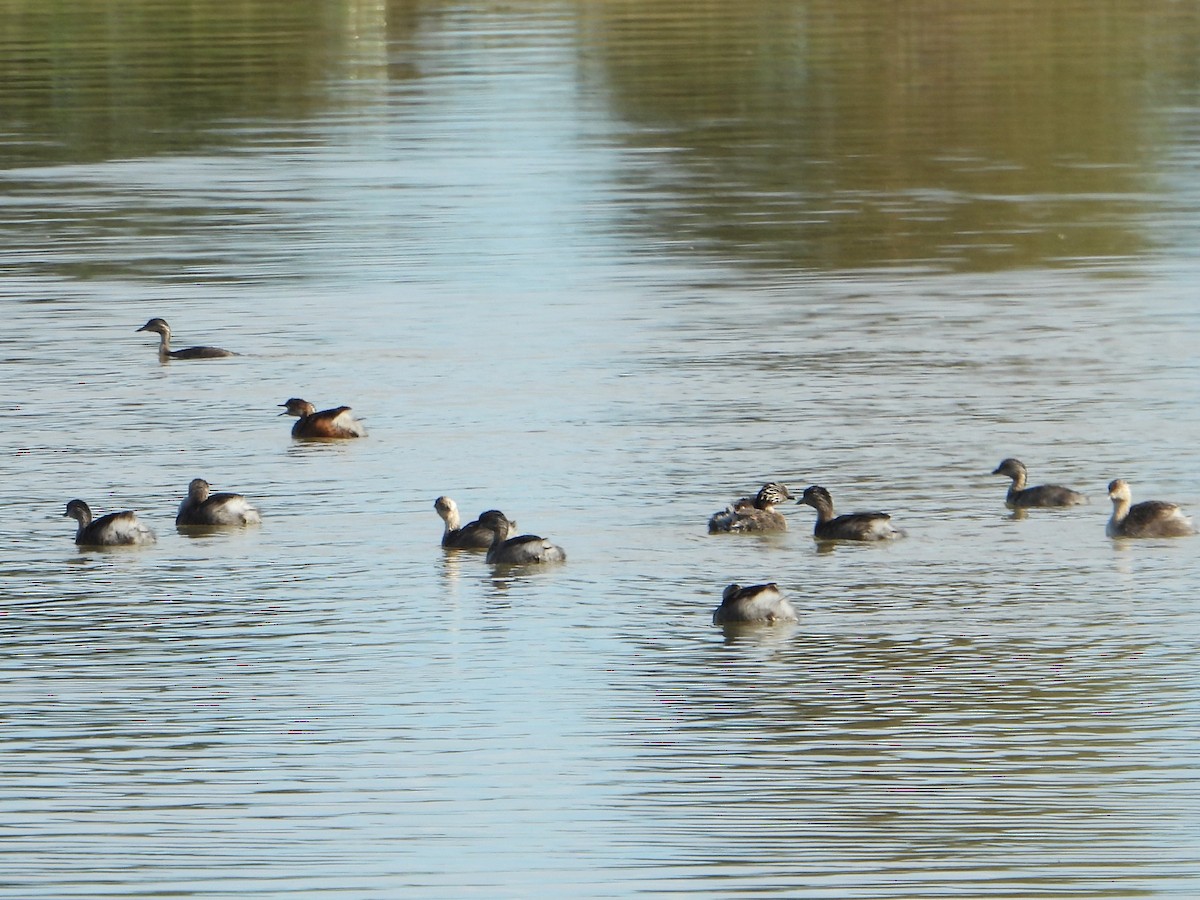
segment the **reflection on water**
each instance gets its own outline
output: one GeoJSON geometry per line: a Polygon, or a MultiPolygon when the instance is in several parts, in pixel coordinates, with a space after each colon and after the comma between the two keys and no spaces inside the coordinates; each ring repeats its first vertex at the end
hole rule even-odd
{"type": "Polygon", "coordinates": [[[755,4],[758,15],[746,15],[746,8],[702,3],[682,14],[645,12],[642,4],[618,2],[588,8],[602,79],[620,116],[640,127],[628,138],[635,149],[663,151],[672,165],[636,168],[627,175],[649,202],[632,204],[645,230],[771,268],[841,269],[886,263],[978,270],[1124,259],[1147,249],[1138,221],[1160,204],[1150,170],[1165,116],[1195,88],[1194,45],[1179,34],[1196,34],[1196,11],[1175,6],[1165,20],[1118,4],[1018,3],[985,12],[929,2],[882,7],[874,3],[755,4]]]}
{"type": "Polygon", "coordinates": [[[974,882],[964,893],[986,892],[1017,880],[1064,877],[1085,859],[1091,872],[1117,878],[1149,846],[1165,844],[1186,851],[1174,826],[1149,811],[1145,800],[1177,761],[1164,746],[1148,751],[1147,737],[1159,728],[1156,712],[1129,703],[1138,691],[1121,674],[1147,651],[1142,645],[1106,641],[1013,640],[999,634],[943,641],[882,639],[874,635],[817,631],[763,654],[731,655],[714,647],[693,659],[695,686],[662,699],[671,743],[652,752],[640,750],[645,789],[634,802],[650,810],[670,798],[671,820],[687,832],[698,857],[710,860],[709,877],[801,878],[810,888],[825,883],[861,885],[891,894],[896,883],[921,884],[929,867],[974,882]],[[1126,783],[1128,791],[1099,797],[1093,787],[1112,776],[1126,783]],[[788,848],[816,843],[818,853],[793,860],[788,848]],[[1082,845],[1101,841],[1105,858],[1099,861],[1082,845]],[[989,751],[980,755],[981,735],[989,751]]]}
{"type": "Polygon", "coordinates": [[[1200,512],[1194,252],[1197,52],[1200,18],[1190,6],[1060,2],[968,10],[927,3],[669,3],[211,2],[1,0],[0,100],[8,114],[0,161],[5,447],[0,493],[0,735],[8,772],[0,792],[0,894],[7,896],[622,896],[645,893],[881,898],[1196,894],[1195,543],[1108,541],[1103,485],[1118,476],[1200,512]],[[768,480],[825,485],[847,509],[887,509],[909,536],[883,546],[817,544],[809,508],[782,507],[790,530],[764,538],[706,533],[712,511],[768,480]],[[470,552],[443,552],[432,499],[447,492],[468,510],[499,509],[567,549],[566,565],[506,572],[470,552]],[[103,510],[133,508],[159,532],[158,546],[128,553],[80,550],[60,512],[73,495],[103,510]],[[261,528],[180,534],[171,523],[194,477],[242,490],[264,514],[261,528]],[[992,469],[1009,454],[1092,495],[1091,507],[1011,514],[992,469]],[[802,616],[796,626],[726,630],[709,624],[724,584],[777,581],[802,616]],[[293,442],[277,404],[292,395],[355,408],[371,436],[338,444],[293,442]],[[137,326],[163,315],[184,343],[213,343],[240,353],[218,364],[159,361],[137,326]]]}

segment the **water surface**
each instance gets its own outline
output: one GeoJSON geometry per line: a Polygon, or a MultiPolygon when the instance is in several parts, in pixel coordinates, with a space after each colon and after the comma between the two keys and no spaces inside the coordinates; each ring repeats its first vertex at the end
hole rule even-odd
{"type": "Polygon", "coordinates": [[[0,180],[5,428],[0,606],[0,733],[8,771],[0,792],[0,893],[14,897],[691,895],[895,898],[1194,896],[1199,888],[1195,542],[1105,539],[1109,479],[1200,511],[1196,278],[1198,15],[1184,4],[1016,3],[994,11],[854,3],[397,3],[2,3],[0,180]],[[815,546],[809,507],[788,508],[789,532],[766,540],[705,534],[709,514],[770,480],[827,486],[841,510],[886,508],[910,536],[889,547],[815,546]],[[492,571],[477,555],[442,552],[432,500],[445,492],[469,515],[494,506],[568,549],[568,564],[540,571],[492,571]],[[254,499],[266,521],[247,533],[177,534],[174,509],[195,476],[254,499]],[[725,633],[708,622],[725,584],[777,580],[802,613],[797,626],[725,633]],[[146,551],[79,551],[61,510],[76,495],[101,512],[134,507],[159,533],[146,551]],[[1010,454],[1027,462],[1034,482],[1063,482],[1089,493],[1090,507],[1011,516],[992,468],[1010,454]],[[293,444],[277,406],[291,396],[356,409],[371,436],[343,444],[293,444]],[[160,365],[141,323],[163,315],[182,346],[210,342],[240,353],[235,359],[160,365]]]}

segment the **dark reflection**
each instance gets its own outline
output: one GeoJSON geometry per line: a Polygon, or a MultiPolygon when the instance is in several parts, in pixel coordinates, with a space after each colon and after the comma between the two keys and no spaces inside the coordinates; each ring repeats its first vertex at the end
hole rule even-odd
{"type": "Polygon", "coordinates": [[[1151,15],[1125,3],[1021,2],[983,8],[933,2],[882,5],[868,0],[735,4],[693,3],[684,8],[620,0],[585,6],[588,44],[616,113],[635,128],[626,139],[638,150],[664,151],[644,166],[626,166],[632,219],[656,237],[655,245],[693,248],[765,267],[840,269],[904,262],[973,270],[1069,263],[1081,257],[1123,257],[1145,249],[1139,219],[1153,207],[1154,172],[1169,108],[1196,88],[1197,8],[1178,4],[1151,15]]]}
{"type": "MultiPolygon", "coordinates": [[[[330,79],[353,75],[364,45],[406,38],[425,4],[418,2],[373,3],[362,0],[253,0],[231,4],[222,0],[130,0],[116,4],[95,0],[48,4],[35,0],[0,0],[5,27],[0,39],[0,92],[6,119],[6,139],[0,146],[0,168],[142,157],[159,153],[191,151],[214,143],[213,127],[233,122],[298,121],[331,104],[330,79]]],[[[390,79],[405,78],[413,74],[409,68],[388,66],[382,57],[377,63],[390,79]]]]}
{"type": "MultiPolygon", "coordinates": [[[[646,246],[711,255],[765,269],[840,270],[899,263],[977,271],[1127,257],[1147,250],[1143,224],[1160,204],[1158,168],[1196,91],[1200,11],[1183,3],[1149,14],[1123,3],[1020,2],[985,8],[930,2],[880,5],[869,0],[725,4],[706,2],[653,4],[618,0],[554,8],[547,15],[576,21],[580,96],[600,98],[626,127],[618,140],[634,152],[617,168],[616,229],[654,237],[646,246]]],[[[385,111],[398,92],[356,95],[350,85],[434,78],[446,52],[435,40],[459,37],[443,3],[298,0],[213,0],[44,3],[1,0],[0,99],[7,116],[0,169],[187,153],[238,143],[240,122],[258,140],[271,131],[282,146],[317,140],[305,124],[335,113],[385,111]]],[[[157,235],[197,210],[164,208],[137,226],[157,235]]],[[[494,64],[488,46],[469,46],[483,78],[494,64]]],[[[97,208],[88,217],[121,225],[120,210],[97,208]]],[[[102,267],[79,270],[90,277],[105,275],[102,267]]]]}
{"type": "Polygon", "coordinates": [[[1158,730],[1154,700],[1160,689],[1141,685],[1136,668],[1147,647],[1134,641],[994,636],[905,641],[877,635],[814,634],[802,615],[800,624],[786,631],[760,628],[666,653],[649,640],[640,644],[650,660],[628,681],[630,690],[669,696],[669,715],[650,736],[639,734],[639,768],[651,777],[627,801],[639,810],[671,810],[670,823],[719,855],[741,846],[745,822],[754,821],[756,849],[763,861],[802,836],[813,821],[822,823],[822,847],[851,847],[849,858],[881,859],[881,851],[910,866],[923,858],[933,872],[949,858],[958,866],[987,868],[987,855],[999,845],[1014,856],[1000,880],[1020,869],[1019,856],[1034,858],[1051,847],[1067,860],[1062,871],[1040,871],[1047,884],[1064,877],[1097,840],[1133,845],[1153,829],[1138,804],[1156,793],[1163,773],[1140,751],[1158,730]],[[1043,827],[1023,830],[1012,823],[1032,817],[1043,827]],[[720,803],[721,817],[703,815],[712,803],[720,803]]]}
{"type": "Polygon", "coordinates": [[[368,0],[180,0],[126,0],[115,4],[94,0],[48,3],[31,0],[0,0],[0,108],[5,111],[4,139],[0,144],[0,190],[5,193],[8,227],[0,247],[23,272],[85,280],[188,272],[186,279],[227,280],[238,267],[261,267],[288,257],[310,225],[293,217],[296,195],[308,190],[283,175],[294,171],[287,161],[325,145],[329,135],[317,125],[348,111],[379,122],[375,108],[389,83],[416,77],[414,67],[393,65],[389,46],[406,47],[427,4],[368,0]],[[140,165],[163,158],[187,160],[175,168],[140,165]]]}
{"type": "Polygon", "coordinates": [[[783,645],[799,631],[799,625],[795,622],[776,622],[774,623],[730,623],[712,626],[721,630],[725,644],[731,645],[741,642],[759,646],[783,645]]]}
{"type": "Polygon", "coordinates": [[[176,525],[175,530],[179,535],[188,539],[202,542],[206,540],[215,541],[235,540],[254,534],[258,525],[248,526],[220,525],[176,525]]]}
{"type": "Polygon", "coordinates": [[[217,120],[234,115],[252,117],[302,109],[312,103],[312,79],[330,66],[330,49],[321,18],[333,15],[337,7],[317,2],[264,2],[237,5],[208,0],[204,2],[79,3],[75,4],[5,3],[4,53],[0,53],[0,77],[7,116],[21,123],[24,140],[4,143],[4,166],[101,160],[193,148],[205,139],[204,132],[217,120]]]}

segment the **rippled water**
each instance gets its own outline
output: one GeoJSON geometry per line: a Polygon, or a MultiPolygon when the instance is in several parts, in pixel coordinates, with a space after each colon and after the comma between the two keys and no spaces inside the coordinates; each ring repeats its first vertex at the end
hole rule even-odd
{"type": "Polygon", "coordinates": [[[959,12],[939,4],[642,4],[240,3],[1,3],[0,99],[9,114],[0,148],[3,457],[0,580],[0,894],[15,897],[767,895],[841,898],[1194,896],[1200,889],[1196,542],[1106,540],[1109,478],[1200,512],[1197,304],[1197,15],[1188,6],[1056,3],[959,12]],[[789,533],[769,538],[706,535],[707,516],[770,479],[829,487],[840,510],[887,508],[909,537],[888,547],[815,546],[809,507],[788,507],[789,533]],[[450,493],[468,516],[494,506],[567,548],[566,566],[494,572],[477,554],[442,552],[432,501],[450,493]],[[249,495],[266,521],[245,533],[178,534],[171,522],[191,477],[249,495]],[[723,586],[777,580],[802,614],[797,626],[724,632],[709,623],[723,586]],[[159,535],[144,551],[79,551],[61,510],[76,495],[101,512],[134,507],[159,535]],[[277,406],[291,396],[355,407],[371,436],[342,444],[294,444],[277,406]],[[1013,517],[992,468],[1009,454],[1026,460],[1032,477],[1086,490],[1091,506],[1013,517]],[[211,342],[239,352],[235,359],[161,365],[141,324],[156,314],[171,321],[178,346],[211,342]]]}

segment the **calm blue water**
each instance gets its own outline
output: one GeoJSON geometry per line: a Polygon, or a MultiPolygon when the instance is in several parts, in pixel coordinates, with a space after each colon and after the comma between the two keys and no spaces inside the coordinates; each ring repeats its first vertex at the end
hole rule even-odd
{"type": "Polygon", "coordinates": [[[1113,542],[1104,537],[1109,479],[1200,512],[1198,363],[1195,14],[1173,7],[1142,16],[1105,2],[955,13],[940,6],[654,4],[241,4],[36,5],[4,1],[0,98],[10,114],[0,146],[0,373],[5,384],[0,572],[0,895],[8,897],[784,896],[814,898],[1191,897],[1200,892],[1196,541],[1113,542]],[[707,535],[707,516],[769,480],[828,486],[840,510],[887,509],[910,536],[892,547],[817,547],[809,507],[787,507],[790,531],[770,538],[707,535]],[[492,506],[567,548],[566,566],[494,572],[478,555],[443,553],[433,498],[449,493],[469,518],[492,506]],[[248,495],[265,515],[260,529],[197,536],[174,531],[174,511],[193,476],[248,495]],[[724,634],[709,621],[725,584],[778,581],[802,615],[797,625],[724,634]],[[75,496],[100,512],[136,508],[160,542],[142,551],[79,551],[62,508],[75,496]],[[1067,483],[1090,494],[1090,507],[1012,517],[992,468],[1010,454],[1027,462],[1033,481],[1067,483]],[[355,408],[371,436],[340,444],[294,444],[277,406],[291,396],[355,408]],[[141,324],[154,315],[170,320],[177,345],[218,344],[236,359],[161,365],[141,324]]]}

